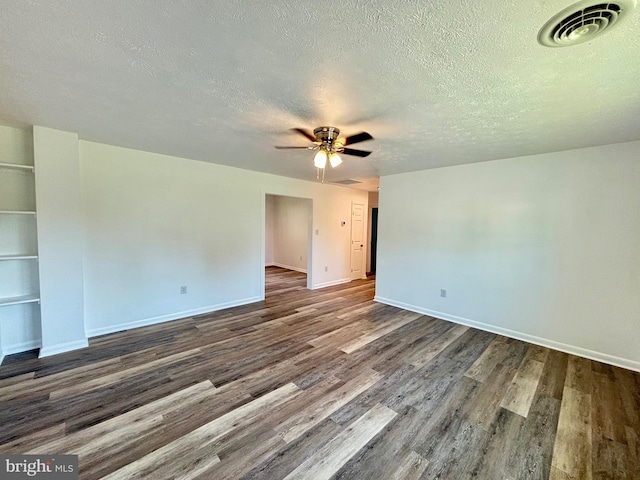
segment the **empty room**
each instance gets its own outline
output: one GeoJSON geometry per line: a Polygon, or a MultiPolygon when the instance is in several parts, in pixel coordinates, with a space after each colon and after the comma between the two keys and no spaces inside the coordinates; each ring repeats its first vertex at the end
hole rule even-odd
{"type": "Polygon", "coordinates": [[[233,2],[146,0],[88,2],[2,0],[0,10],[0,478],[349,480],[432,479],[630,479],[640,479],[640,44],[640,12],[635,0],[583,1],[306,1],[233,2]]]}

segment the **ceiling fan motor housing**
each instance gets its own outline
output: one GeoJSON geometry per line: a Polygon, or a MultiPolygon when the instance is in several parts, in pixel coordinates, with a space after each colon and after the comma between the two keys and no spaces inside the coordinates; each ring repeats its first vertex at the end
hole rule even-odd
{"type": "Polygon", "coordinates": [[[299,149],[320,150],[320,153],[324,153],[335,161],[339,160],[338,156],[333,154],[343,154],[361,157],[366,157],[372,153],[371,151],[362,150],[350,148],[345,148],[346,146],[374,139],[368,132],[362,132],[337,140],[340,133],[339,128],[328,126],[321,126],[313,130],[313,134],[302,128],[293,128],[292,130],[308,139],[312,143],[309,147],[297,146],[276,146],[277,149],[299,149]]]}
{"type": "Polygon", "coordinates": [[[314,129],[314,133],[316,140],[326,147],[329,150],[331,150],[338,137],[340,130],[337,128],[328,126],[318,127],[319,128],[314,129]]]}

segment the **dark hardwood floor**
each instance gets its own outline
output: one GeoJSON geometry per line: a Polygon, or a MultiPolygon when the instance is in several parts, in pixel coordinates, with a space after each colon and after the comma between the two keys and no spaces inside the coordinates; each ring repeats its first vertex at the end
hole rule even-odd
{"type": "Polygon", "coordinates": [[[267,268],[267,301],[92,339],[89,348],[40,360],[26,354],[9,359],[0,369],[0,452],[5,453],[79,453],[81,478],[320,479],[640,479],[640,374],[373,302],[374,281],[370,279],[315,291],[305,290],[305,275],[276,268],[267,268]]]}

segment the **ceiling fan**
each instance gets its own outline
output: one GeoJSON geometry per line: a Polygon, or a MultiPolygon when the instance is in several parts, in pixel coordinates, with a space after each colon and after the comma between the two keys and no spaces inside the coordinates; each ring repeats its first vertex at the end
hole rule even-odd
{"type": "Polygon", "coordinates": [[[373,152],[369,151],[347,148],[345,146],[374,139],[368,132],[362,132],[339,140],[338,137],[340,131],[337,127],[323,126],[314,129],[312,134],[301,128],[294,128],[292,129],[312,142],[310,146],[276,146],[275,149],[302,149],[317,150],[314,160],[314,164],[317,169],[317,178],[324,182],[324,174],[327,160],[334,169],[343,162],[339,154],[351,155],[362,157],[366,157],[373,152]],[[322,170],[322,177],[319,175],[322,170]]]}

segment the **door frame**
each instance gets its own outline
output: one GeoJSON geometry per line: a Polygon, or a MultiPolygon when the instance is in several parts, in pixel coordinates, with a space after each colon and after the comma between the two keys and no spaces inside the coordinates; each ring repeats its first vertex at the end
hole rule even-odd
{"type": "Polygon", "coordinates": [[[367,203],[362,203],[355,201],[351,201],[351,210],[350,215],[351,219],[349,241],[349,251],[350,273],[350,281],[358,279],[366,279],[366,257],[368,249],[366,247],[367,220],[366,216],[366,212],[368,205],[367,203]],[[362,215],[361,252],[360,271],[361,273],[359,277],[354,277],[353,274],[353,230],[353,214],[355,205],[362,205],[362,215]]]}
{"type": "Polygon", "coordinates": [[[378,227],[379,207],[371,207],[371,223],[370,227],[371,235],[371,240],[369,248],[370,268],[368,273],[375,274],[377,267],[377,231],[378,227]]]}

